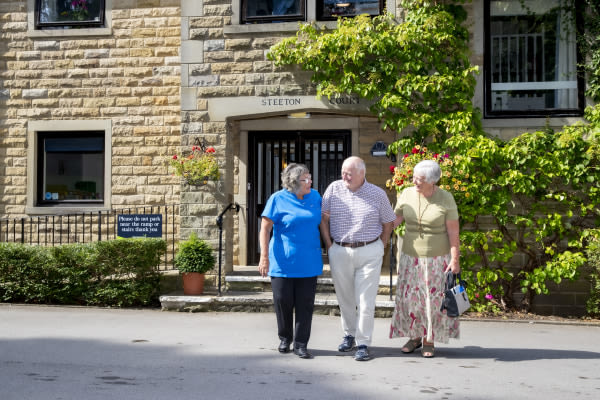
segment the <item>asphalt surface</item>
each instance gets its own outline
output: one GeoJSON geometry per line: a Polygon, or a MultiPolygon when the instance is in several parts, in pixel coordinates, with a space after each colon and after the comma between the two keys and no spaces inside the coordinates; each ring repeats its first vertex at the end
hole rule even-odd
{"type": "Polygon", "coordinates": [[[356,362],[350,353],[340,353],[336,350],[341,338],[339,317],[315,315],[309,350],[316,356],[310,360],[301,359],[292,354],[278,354],[275,315],[266,313],[184,313],[146,310],[0,305],[0,400],[99,399],[476,399],[488,400],[497,399],[600,399],[600,326],[527,322],[462,321],[460,339],[436,346],[436,358],[424,360],[418,352],[405,356],[399,350],[405,339],[388,339],[389,319],[377,319],[371,352],[374,358],[366,362],[356,362]]]}

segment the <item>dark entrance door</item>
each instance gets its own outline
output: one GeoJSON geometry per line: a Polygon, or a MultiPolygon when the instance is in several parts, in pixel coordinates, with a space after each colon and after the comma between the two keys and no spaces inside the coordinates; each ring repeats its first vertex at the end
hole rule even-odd
{"type": "Polygon", "coordinates": [[[304,163],[309,169],[313,178],[313,188],[319,191],[322,195],[329,184],[340,177],[342,161],[351,154],[350,144],[351,132],[346,130],[341,131],[283,131],[249,132],[249,158],[248,181],[248,234],[247,238],[248,252],[247,259],[249,265],[258,265],[260,252],[259,237],[261,214],[270,195],[280,189],[280,173],[290,163],[295,162],[304,163]]]}

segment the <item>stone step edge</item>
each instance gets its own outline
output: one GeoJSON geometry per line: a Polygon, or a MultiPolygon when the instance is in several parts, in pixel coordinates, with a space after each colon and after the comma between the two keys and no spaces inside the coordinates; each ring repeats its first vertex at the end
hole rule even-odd
{"type": "MultiPolygon", "coordinates": [[[[225,282],[253,282],[270,283],[270,277],[252,276],[228,275],[225,278],[225,282]]],[[[317,279],[317,284],[326,285],[333,285],[333,279],[328,277],[321,277],[317,279]]],[[[389,277],[384,277],[380,277],[379,286],[390,287],[390,281],[389,277]]],[[[395,276],[392,280],[392,287],[395,287],[396,283],[396,279],[395,276]]]]}
{"type": "MultiPolygon", "coordinates": [[[[262,292],[254,295],[255,296],[240,294],[233,295],[225,294],[220,296],[214,295],[184,296],[186,295],[161,295],[159,299],[163,309],[181,309],[195,305],[202,305],[209,308],[211,304],[252,304],[270,306],[274,303],[270,294],[266,295],[262,292]]],[[[317,294],[315,301],[315,306],[334,307],[338,307],[338,302],[335,296],[324,296],[317,294]]],[[[389,296],[379,295],[376,301],[376,309],[393,309],[395,304],[394,300],[389,300],[389,296]]]]}

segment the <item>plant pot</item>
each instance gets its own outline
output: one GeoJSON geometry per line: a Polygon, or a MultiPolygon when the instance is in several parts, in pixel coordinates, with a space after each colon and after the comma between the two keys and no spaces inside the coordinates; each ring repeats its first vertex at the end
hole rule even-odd
{"type": "Polygon", "coordinates": [[[193,272],[187,273],[182,273],[183,285],[184,295],[199,295],[203,293],[205,277],[205,273],[193,272]]]}

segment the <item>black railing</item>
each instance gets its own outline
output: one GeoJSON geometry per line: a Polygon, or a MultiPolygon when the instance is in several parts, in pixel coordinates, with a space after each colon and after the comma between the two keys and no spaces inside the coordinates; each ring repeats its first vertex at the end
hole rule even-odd
{"type": "Polygon", "coordinates": [[[164,270],[173,269],[173,259],[175,252],[175,247],[179,237],[178,226],[179,204],[172,205],[141,206],[122,208],[104,211],[75,213],[4,219],[0,219],[0,242],[10,242],[34,245],[51,246],[73,243],[85,243],[106,240],[117,239],[118,216],[124,214],[162,214],[162,238],[167,242],[167,251],[164,257],[164,270]]]}

